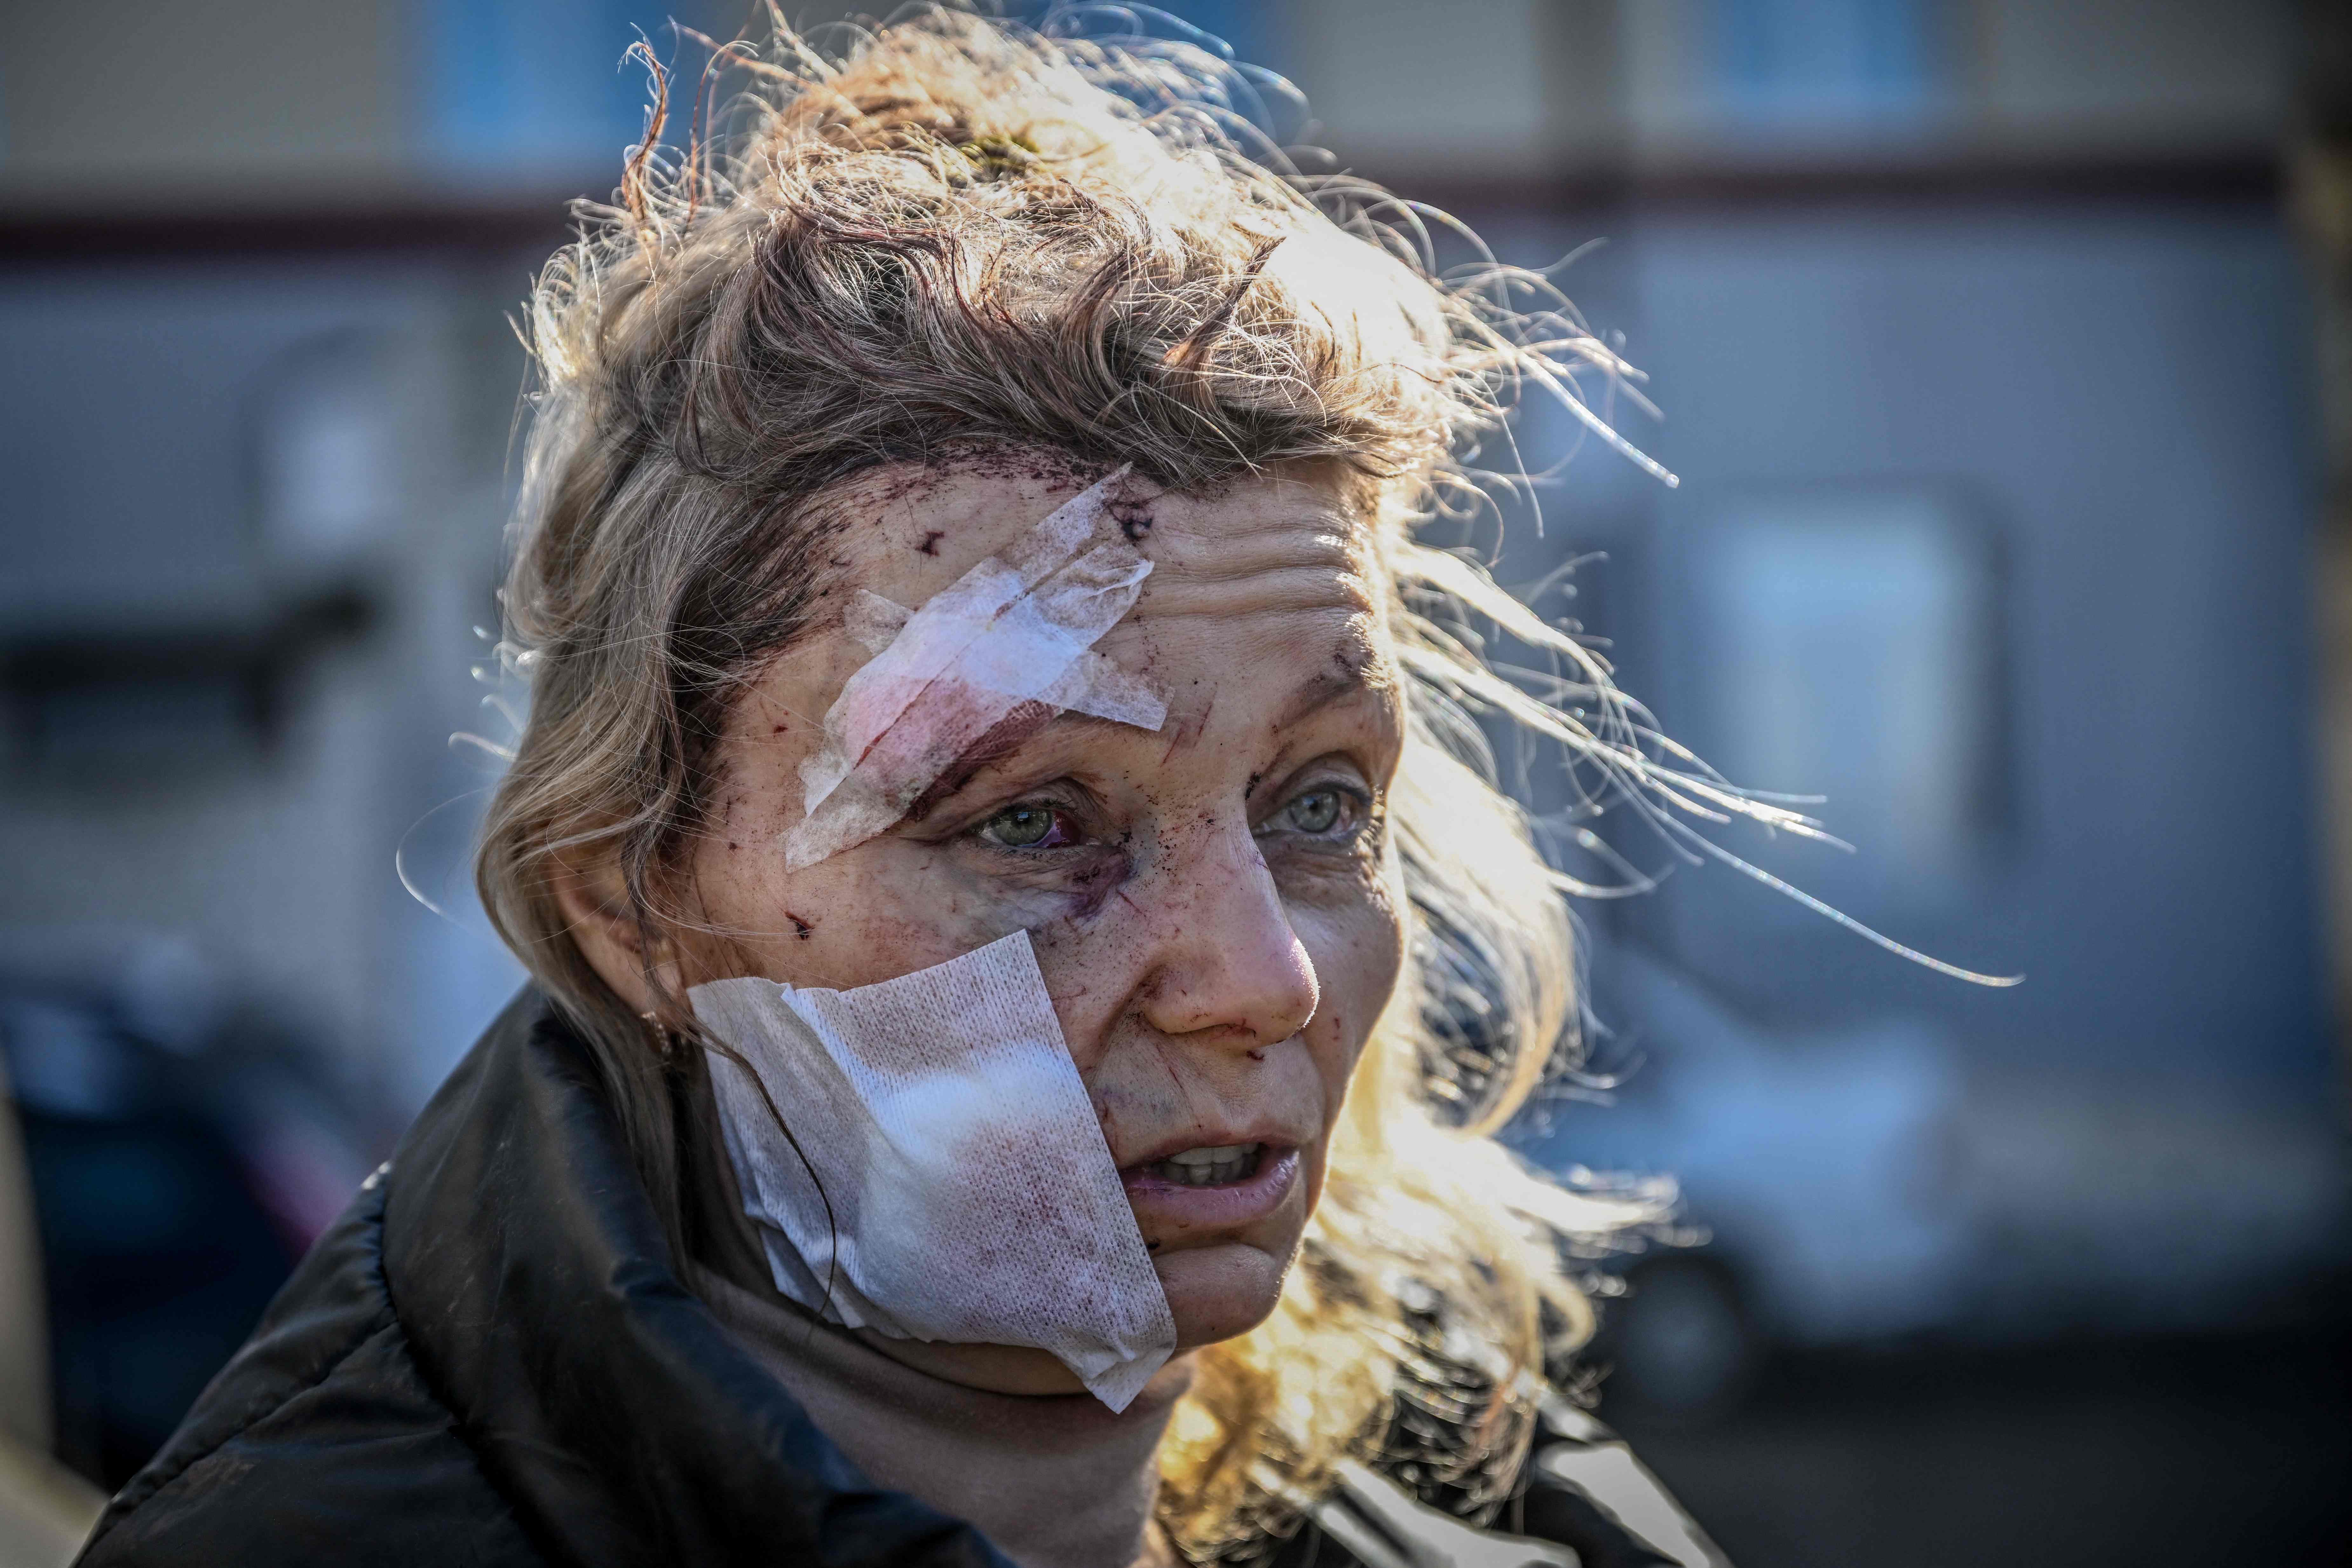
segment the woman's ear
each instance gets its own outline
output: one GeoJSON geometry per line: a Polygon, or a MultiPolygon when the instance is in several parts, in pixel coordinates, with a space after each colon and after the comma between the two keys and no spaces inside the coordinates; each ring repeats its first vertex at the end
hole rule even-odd
{"type": "Polygon", "coordinates": [[[607,986],[633,1010],[643,1014],[656,1008],[655,987],[648,984],[648,970],[672,997],[682,994],[682,981],[676,943],[656,928],[649,954],[646,931],[631,899],[620,867],[609,858],[558,862],[555,889],[557,901],[579,951],[607,986]]]}

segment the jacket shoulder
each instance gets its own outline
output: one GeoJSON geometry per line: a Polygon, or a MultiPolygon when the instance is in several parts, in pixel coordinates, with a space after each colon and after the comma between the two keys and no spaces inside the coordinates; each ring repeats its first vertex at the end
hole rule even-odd
{"type": "Polygon", "coordinates": [[[1273,1559],[1274,1568],[1730,1568],[1721,1552],[1612,1431],[1562,1400],[1548,1399],[1517,1495],[1496,1529],[1478,1530],[1418,1500],[1395,1480],[1360,1464],[1341,1466],[1332,1493],[1312,1510],[1305,1526],[1273,1559]]]}
{"type": "Polygon", "coordinates": [[[1531,1457],[1518,1512],[1521,1526],[1529,1534],[1574,1545],[1585,1568],[1730,1568],[1725,1554],[1616,1434],[1589,1414],[1556,1397],[1546,1402],[1538,1439],[1531,1457]]]}
{"type": "Polygon", "coordinates": [[[209,1385],[174,1436],[110,1505],[79,1562],[89,1568],[166,1568],[176,1564],[334,1563],[405,1568],[411,1565],[535,1568],[545,1561],[482,1471],[453,1416],[425,1384],[394,1311],[382,1269],[383,1182],[373,1177],[340,1222],[318,1244],[272,1304],[251,1340],[209,1385]]]}

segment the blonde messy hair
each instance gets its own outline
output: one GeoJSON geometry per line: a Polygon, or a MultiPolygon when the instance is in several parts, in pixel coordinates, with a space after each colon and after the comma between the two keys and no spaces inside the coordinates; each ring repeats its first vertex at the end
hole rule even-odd
{"type": "MultiPolygon", "coordinates": [[[[1591,1317],[1562,1258],[1640,1206],[1564,1191],[1520,1165],[1491,1138],[1578,1044],[1569,884],[1538,853],[1524,815],[1500,792],[1480,717],[1500,715],[1562,746],[1592,795],[1753,809],[1691,770],[1668,773],[1591,655],[1415,530],[1465,493],[1467,456],[1523,385],[1539,384],[1588,420],[1575,377],[1624,370],[1530,275],[1491,266],[1449,282],[1427,260],[1414,212],[1370,186],[1302,177],[1257,138],[1234,68],[1191,44],[1056,37],[942,8],[860,34],[828,56],[779,26],[771,45],[716,47],[683,152],[660,142],[668,83],[614,205],[595,209],[540,279],[527,329],[541,376],[507,592],[508,647],[530,683],[531,707],[478,854],[481,896],[501,932],[595,1050],[649,1189],[675,1228],[679,1201],[670,1087],[699,1052],[666,1058],[574,946],[554,890],[564,863],[613,862],[648,939],[707,808],[728,704],[773,654],[810,626],[824,572],[826,488],[875,465],[935,462],[961,444],[1036,446],[1182,489],[1302,463],[1340,474],[1393,576],[1392,618],[1412,686],[1409,743],[1391,800],[1413,925],[1410,972],[1373,1036],[1330,1154],[1330,1182],[1276,1314],[1255,1332],[1212,1349],[1162,1454],[1162,1522],[1196,1560],[1246,1552],[1288,1529],[1345,1458],[1373,1458],[1474,1518],[1486,1516],[1512,1486],[1550,1357],[1585,1334],[1591,1317]],[[732,71],[751,78],[720,131],[701,128],[713,81],[732,71]],[[1481,650],[1495,631],[1540,656],[1499,674],[1481,650]]],[[[660,1021],[695,1038],[683,998],[666,996],[660,1021]]]]}

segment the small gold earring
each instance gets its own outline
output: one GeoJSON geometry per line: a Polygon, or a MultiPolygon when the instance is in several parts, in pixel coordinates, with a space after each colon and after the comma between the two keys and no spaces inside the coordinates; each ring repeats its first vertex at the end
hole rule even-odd
{"type": "Polygon", "coordinates": [[[677,1034],[661,1023],[656,1012],[649,1010],[637,1015],[652,1033],[657,1054],[666,1059],[674,1052],[677,1043],[677,1034]]]}

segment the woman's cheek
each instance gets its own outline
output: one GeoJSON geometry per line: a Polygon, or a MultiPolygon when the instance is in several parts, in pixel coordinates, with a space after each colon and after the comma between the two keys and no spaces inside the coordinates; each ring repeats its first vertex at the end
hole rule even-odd
{"type": "Polygon", "coordinates": [[[1348,996],[1357,1016],[1367,1019],[1380,1011],[1402,973],[1405,934],[1401,891],[1402,873],[1391,858],[1354,866],[1340,874],[1302,879],[1284,890],[1293,923],[1316,963],[1324,994],[1348,996]]]}
{"type": "Polygon", "coordinates": [[[708,923],[734,956],[728,972],[768,973],[798,985],[845,989],[884,981],[961,956],[1022,926],[990,900],[947,876],[943,858],[932,847],[884,839],[871,842],[797,872],[784,870],[780,850],[727,844],[706,853],[698,872],[698,899],[708,923]]]}
{"type": "Polygon", "coordinates": [[[1397,902],[1383,890],[1362,889],[1363,895],[1336,907],[1295,909],[1293,919],[1317,970],[1322,1002],[1309,1032],[1311,1047],[1330,1091],[1328,1117],[1333,1120],[1372,1026],[1386,1005],[1402,973],[1404,935],[1397,902]]]}

